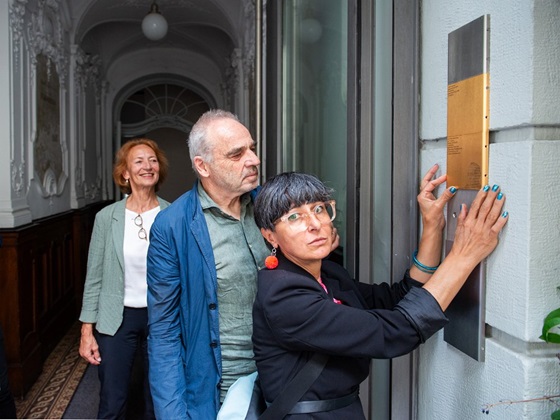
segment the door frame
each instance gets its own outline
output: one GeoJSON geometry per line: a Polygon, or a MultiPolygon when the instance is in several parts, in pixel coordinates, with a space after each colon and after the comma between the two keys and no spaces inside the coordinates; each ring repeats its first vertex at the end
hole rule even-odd
{"type": "MultiPolygon", "coordinates": [[[[419,237],[418,208],[416,200],[419,183],[419,150],[420,146],[419,133],[419,102],[420,10],[419,0],[393,0],[393,167],[393,238],[392,261],[393,281],[398,281],[411,263],[411,253],[417,246],[419,237]]],[[[418,367],[418,349],[407,355],[391,360],[391,419],[417,419],[418,367]]]]}
{"type": "MultiPolygon", "coordinates": [[[[349,162],[347,176],[348,192],[346,213],[347,217],[346,266],[351,275],[363,280],[373,279],[373,243],[374,234],[372,220],[374,204],[372,190],[374,186],[375,100],[375,53],[376,37],[375,19],[376,1],[348,0],[348,99],[347,120],[348,124],[347,149],[349,162]]],[[[391,149],[391,174],[384,174],[391,184],[391,243],[390,282],[398,282],[410,264],[410,256],[418,241],[418,214],[416,202],[419,175],[418,170],[419,139],[418,132],[419,21],[420,9],[419,0],[392,0],[392,70],[391,149]]],[[[282,166],[282,100],[282,2],[267,1],[263,9],[263,64],[263,85],[262,94],[257,99],[261,112],[264,137],[261,146],[263,180],[279,171],[282,166]]],[[[364,382],[361,391],[364,410],[369,418],[374,418],[372,410],[375,406],[375,419],[415,419],[417,410],[417,351],[376,366],[376,377],[382,369],[384,377],[372,384],[371,379],[364,382]]]]}

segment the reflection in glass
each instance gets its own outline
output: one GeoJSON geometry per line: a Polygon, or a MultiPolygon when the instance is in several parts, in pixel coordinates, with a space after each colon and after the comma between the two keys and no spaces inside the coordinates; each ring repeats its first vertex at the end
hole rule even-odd
{"type": "Polygon", "coordinates": [[[317,176],[330,187],[335,189],[338,217],[334,222],[341,237],[341,245],[345,244],[346,225],[345,214],[346,206],[347,120],[346,97],[347,75],[347,2],[338,0],[288,0],[283,2],[283,89],[283,140],[283,154],[282,170],[306,172],[317,176]]]}

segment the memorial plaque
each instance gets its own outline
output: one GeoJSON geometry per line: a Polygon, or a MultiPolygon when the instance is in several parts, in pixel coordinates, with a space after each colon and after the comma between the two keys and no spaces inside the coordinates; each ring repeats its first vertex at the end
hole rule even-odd
{"type": "MultiPolygon", "coordinates": [[[[470,206],[479,189],[488,183],[489,100],[489,75],[488,71],[489,49],[489,15],[485,15],[448,34],[448,41],[447,165],[447,185],[459,187],[458,191],[448,205],[446,231],[445,252],[448,253],[453,244],[461,204],[465,203],[470,206]]],[[[466,354],[478,361],[484,361],[485,317],[485,260],[477,266],[446,312],[450,322],[444,329],[444,340],[466,354]]]]}

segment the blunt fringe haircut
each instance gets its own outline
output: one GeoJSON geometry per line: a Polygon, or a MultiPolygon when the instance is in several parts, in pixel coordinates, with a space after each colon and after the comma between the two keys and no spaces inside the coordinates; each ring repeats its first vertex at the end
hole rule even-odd
{"type": "Polygon", "coordinates": [[[324,185],[325,184],[313,175],[295,172],[285,172],[269,178],[259,191],[254,206],[255,220],[258,227],[274,231],[276,221],[292,209],[308,203],[331,201],[334,190],[324,185]]]}

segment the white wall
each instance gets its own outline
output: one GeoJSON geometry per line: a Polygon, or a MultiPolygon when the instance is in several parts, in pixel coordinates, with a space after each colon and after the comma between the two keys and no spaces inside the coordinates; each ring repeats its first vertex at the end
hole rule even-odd
{"type": "MultiPolygon", "coordinates": [[[[12,37],[10,25],[8,2],[0,2],[0,92],[4,93],[0,96],[0,137],[2,148],[0,156],[0,227],[8,227],[31,222],[31,213],[25,198],[26,171],[25,156],[25,151],[18,142],[11,140],[16,136],[21,136],[25,126],[15,124],[12,115],[12,103],[14,99],[12,92],[21,83],[21,79],[13,71],[13,51],[11,47],[12,37]]],[[[20,68],[27,63],[19,61],[20,68]]]]}
{"type": "Polygon", "coordinates": [[[560,177],[560,53],[560,3],[556,0],[474,0],[467,2],[459,0],[425,0],[422,5],[420,136],[423,143],[420,174],[436,161],[445,166],[446,156],[447,72],[447,39],[450,32],[485,14],[490,14],[490,152],[489,176],[491,184],[499,184],[506,195],[506,209],[511,214],[497,249],[488,259],[486,305],[486,321],[489,333],[485,341],[485,362],[477,362],[446,343],[441,332],[430,339],[420,350],[418,418],[422,420],[475,419],[547,419],[557,407],[549,402],[518,403],[491,407],[488,417],[481,413],[483,405],[496,403],[502,400],[520,400],[560,394],[560,366],[556,357],[560,347],[539,341],[543,318],[550,310],[560,307],[560,257],[560,187],[558,181],[560,177]]]}

